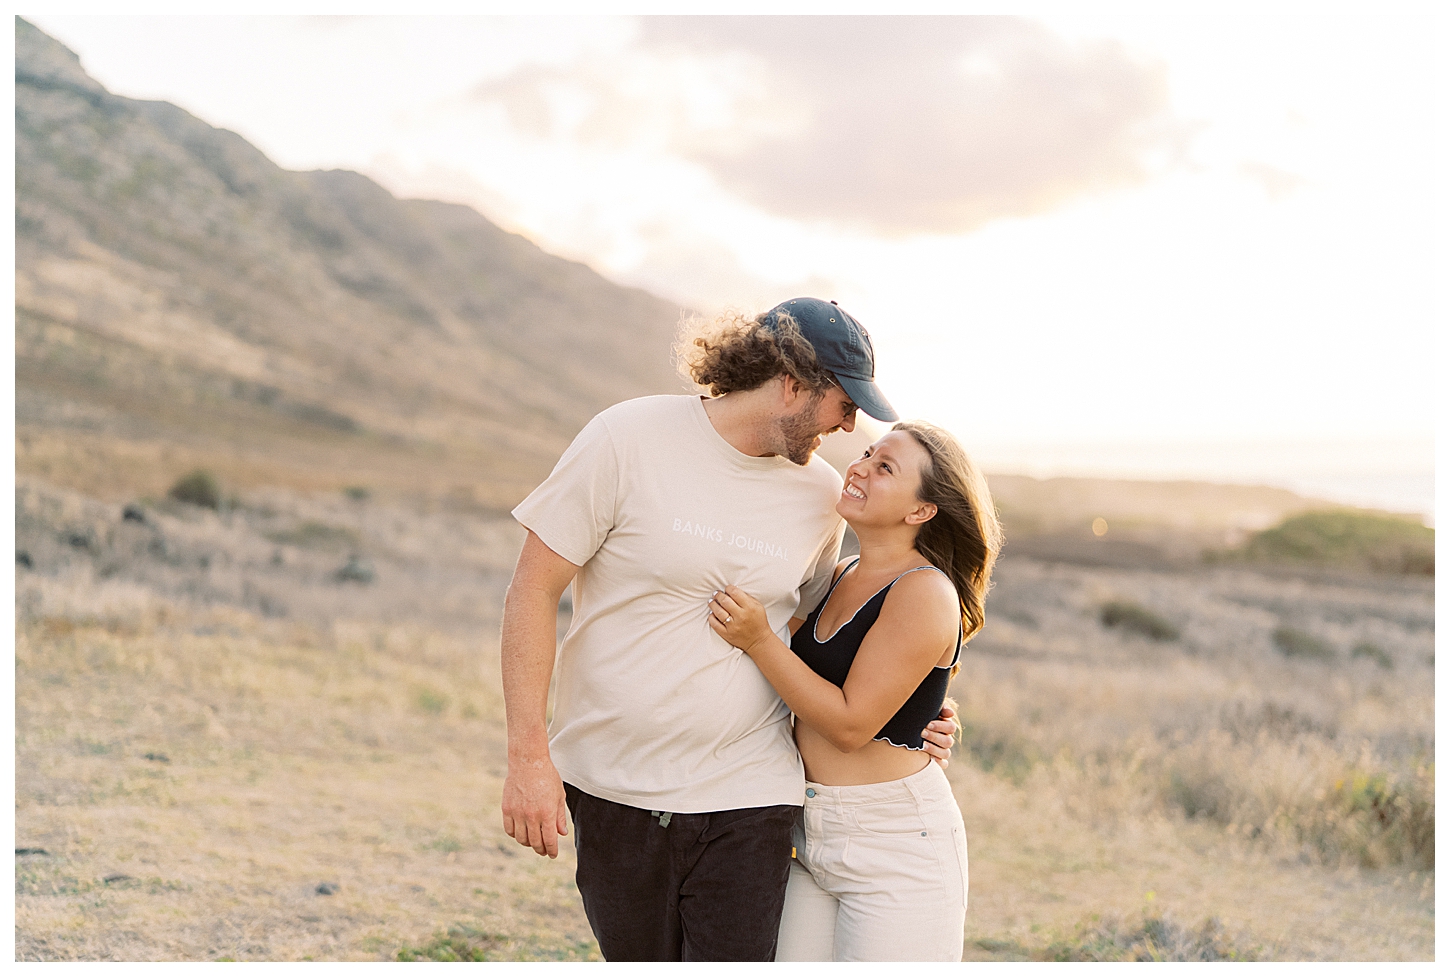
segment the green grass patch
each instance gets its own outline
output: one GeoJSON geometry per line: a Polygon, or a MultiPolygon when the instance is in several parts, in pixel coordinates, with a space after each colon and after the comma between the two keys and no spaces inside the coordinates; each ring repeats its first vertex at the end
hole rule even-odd
{"type": "Polygon", "coordinates": [[[436,932],[427,942],[417,945],[405,945],[396,952],[395,960],[402,962],[473,962],[523,960],[599,960],[598,952],[591,942],[557,941],[535,938],[516,938],[489,932],[464,924],[453,924],[445,931],[436,932]]]}
{"type": "Polygon", "coordinates": [[[271,532],[265,534],[268,539],[276,543],[291,545],[306,549],[332,550],[354,548],[359,544],[359,536],[353,529],[314,521],[306,521],[290,529],[271,532]]]}
{"type": "Polygon", "coordinates": [[[1287,657],[1298,658],[1329,662],[1335,660],[1337,656],[1333,647],[1321,639],[1307,632],[1292,627],[1282,626],[1273,631],[1272,639],[1277,648],[1287,657]]]}
{"type": "Polygon", "coordinates": [[[1142,606],[1129,601],[1112,601],[1102,605],[1099,612],[1099,620],[1105,626],[1141,635],[1155,641],[1176,641],[1180,636],[1179,629],[1166,619],[1142,606]]]}
{"type": "Polygon", "coordinates": [[[986,772],[995,774],[1021,786],[1032,769],[1041,759],[1035,747],[1026,739],[1013,733],[993,730],[963,722],[961,733],[960,747],[975,765],[986,772]]]}
{"type": "Polygon", "coordinates": [[[17,863],[15,875],[15,895],[40,896],[68,896],[89,893],[100,886],[99,880],[82,878],[37,866],[17,863]]]}
{"type": "Polygon", "coordinates": [[[441,715],[446,709],[450,701],[447,695],[438,690],[425,685],[414,686],[413,695],[413,706],[420,711],[432,715],[441,715]]]}
{"type": "Polygon", "coordinates": [[[1329,510],[1302,513],[1254,536],[1241,548],[1224,555],[1250,562],[1321,565],[1389,573],[1434,576],[1434,530],[1410,518],[1352,510],[1329,510]]]}
{"type": "Polygon", "coordinates": [[[427,849],[434,850],[444,854],[449,854],[461,851],[464,846],[459,840],[450,835],[443,835],[430,842],[425,846],[427,849]]]}

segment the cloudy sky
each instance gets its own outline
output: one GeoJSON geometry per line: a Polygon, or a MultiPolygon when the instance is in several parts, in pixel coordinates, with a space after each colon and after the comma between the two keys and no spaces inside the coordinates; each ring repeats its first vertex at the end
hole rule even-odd
{"type": "Polygon", "coordinates": [[[407,17],[211,18],[37,16],[33,21],[77,51],[86,69],[119,95],[166,99],[246,137],[286,168],[345,167],[364,171],[398,194],[462,201],[551,250],[690,306],[762,308],[802,293],[837,299],[873,332],[882,386],[903,414],[945,422],[995,469],[1203,476],[1303,484],[1312,477],[1432,488],[1435,321],[1436,32],[1422,16],[866,18],[407,17]]]}

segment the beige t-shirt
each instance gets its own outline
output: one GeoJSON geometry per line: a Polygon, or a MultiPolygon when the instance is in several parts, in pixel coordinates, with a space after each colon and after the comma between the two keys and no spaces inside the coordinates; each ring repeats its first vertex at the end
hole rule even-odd
{"type": "Polygon", "coordinates": [[[595,417],[574,440],[549,476],[512,514],[556,553],[581,567],[572,584],[573,620],[556,662],[557,691],[550,731],[551,755],[563,779],[588,793],[637,808],[688,813],[803,802],[803,769],[790,732],[788,709],[749,658],[709,630],[706,605],[713,592],[733,583],[765,604],[771,626],[788,643],[790,618],[806,615],[825,594],[845,526],[834,509],[843,482],[819,457],[800,467],[781,457],[750,457],[736,450],[715,431],[698,396],[651,396],[618,404],[595,417]]]}

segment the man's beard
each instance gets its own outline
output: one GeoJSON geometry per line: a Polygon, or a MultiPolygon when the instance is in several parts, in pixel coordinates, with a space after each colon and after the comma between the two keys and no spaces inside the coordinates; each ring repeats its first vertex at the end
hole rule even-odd
{"type": "Polygon", "coordinates": [[[803,466],[809,463],[814,450],[814,440],[822,433],[818,428],[817,412],[821,395],[810,398],[806,406],[796,413],[778,419],[777,424],[780,441],[777,452],[795,464],[803,466]]]}

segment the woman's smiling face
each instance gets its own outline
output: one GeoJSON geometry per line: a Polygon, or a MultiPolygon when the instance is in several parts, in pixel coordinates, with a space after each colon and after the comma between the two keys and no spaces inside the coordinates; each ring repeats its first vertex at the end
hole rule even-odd
{"type": "Polygon", "coordinates": [[[884,436],[868,448],[864,454],[847,469],[845,484],[835,510],[851,525],[864,524],[882,525],[899,523],[923,505],[918,497],[923,467],[929,462],[929,454],[907,431],[893,431],[884,436]]]}

